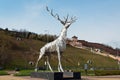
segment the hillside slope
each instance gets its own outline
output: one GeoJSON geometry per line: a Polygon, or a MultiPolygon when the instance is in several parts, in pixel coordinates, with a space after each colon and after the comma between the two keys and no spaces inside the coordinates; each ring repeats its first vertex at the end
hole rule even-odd
{"type": "MultiPolygon", "coordinates": [[[[38,40],[28,39],[26,39],[22,38],[21,40],[17,40],[17,38],[16,37],[12,37],[8,35],[4,32],[0,31],[0,60],[1,64],[0,62],[0,67],[9,68],[13,68],[17,67],[22,68],[34,68],[34,65],[30,65],[29,63],[31,60],[34,64],[35,63],[38,57],[39,49],[46,43],[38,40]]],[[[62,55],[62,63],[64,68],[70,68],[68,67],[74,68],[79,67],[83,68],[84,64],[89,60],[93,61],[91,66],[98,67],[110,67],[114,68],[118,67],[117,63],[118,62],[108,57],[106,57],[91,53],[90,51],[82,49],[78,49],[73,47],[69,45],[67,45],[67,49],[65,51],[62,55]],[[78,67],[78,63],[80,64],[78,67]]],[[[52,55],[51,62],[50,62],[53,67],[56,66],[57,66],[57,55],[52,55]]],[[[39,61],[39,66],[43,66],[44,64],[44,56],[40,62],[39,61]]]]}
{"type": "Polygon", "coordinates": [[[115,56],[117,56],[118,55],[119,57],[120,53],[120,49],[116,48],[117,49],[114,49],[110,46],[103,44],[90,42],[83,40],[78,40],[78,42],[82,43],[82,45],[87,47],[99,49],[102,51],[108,52],[109,53],[115,56]]]}

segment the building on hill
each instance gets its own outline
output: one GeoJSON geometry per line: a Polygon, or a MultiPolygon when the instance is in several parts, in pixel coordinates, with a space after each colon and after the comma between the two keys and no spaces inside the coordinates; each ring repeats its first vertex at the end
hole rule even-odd
{"type": "Polygon", "coordinates": [[[74,36],[72,37],[72,41],[77,42],[78,41],[78,37],[74,36]]]}
{"type": "Polygon", "coordinates": [[[71,40],[67,40],[67,44],[69,44],[75,47],[82,48],[82,42],[81,44],[78,40],[78,37],[74,36],[73,36],[71,40]]]}

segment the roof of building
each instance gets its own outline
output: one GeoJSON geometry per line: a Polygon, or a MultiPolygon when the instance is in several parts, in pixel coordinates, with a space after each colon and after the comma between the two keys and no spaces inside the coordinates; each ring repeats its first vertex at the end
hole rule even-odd
{"type": "Polygon", "coordinates": [[[74,36],[71,38],[79,38],[75,36],[74,36]]]}

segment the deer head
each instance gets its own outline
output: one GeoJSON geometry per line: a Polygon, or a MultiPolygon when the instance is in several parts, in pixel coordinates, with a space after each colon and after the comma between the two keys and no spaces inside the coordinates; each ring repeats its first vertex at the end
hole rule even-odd
{"type": "Polygon", "coordinates": [[[77,20],[75,16],[74,16],[70,18],[69,19],[69,15],[68,15],[65,17],[64,18],[62,21],[57,13],[55,14],[53,14],[53,10],[49,10],[47,6],[46,9],[54,18],[56,18],[59,22],[60,20],[60,22],[66,29],[70,27],[69,26],[77,20]]]}

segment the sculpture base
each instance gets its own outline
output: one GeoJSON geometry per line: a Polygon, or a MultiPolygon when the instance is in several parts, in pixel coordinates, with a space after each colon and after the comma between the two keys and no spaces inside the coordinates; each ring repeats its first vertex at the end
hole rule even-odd
{"type": "Polygon", "coordinates": [[[81,80],[81,73],[79,72],[32,72],[31,75],[32,78],[41,78],[49,80],[81,80]]]}

